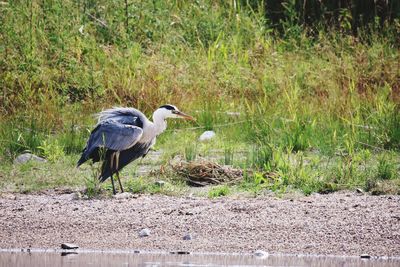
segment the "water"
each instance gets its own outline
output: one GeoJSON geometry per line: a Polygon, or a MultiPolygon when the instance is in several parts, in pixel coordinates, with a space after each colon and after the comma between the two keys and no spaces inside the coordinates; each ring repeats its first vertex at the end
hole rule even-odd
{"type": "Polygon", "coordinates": [[[71,254],[65,254],[66,251],[59,251],[33,250],[29,252],[9,251],[4,250],[0,252],[0,267],[12,267],[16,266],[21,267],[47,267],[89,266],[118,266],[125,267],[138,266],[147,267],[170,266],[195,267],[206,266],[232,266],[239,267],[262,266],[324,266],[343,267],[347,266],[366,267],[394,267],[400,266],[400,259],[361,259],[358,257],[333,257],[311,256],[296,256],[274,255],[262,259],[251,255],[213,254],[196,254],[184,255],[174,254],[138,253],[123,251],[113,251],[109,252],[93,251],[78,251],[71,254]]]}

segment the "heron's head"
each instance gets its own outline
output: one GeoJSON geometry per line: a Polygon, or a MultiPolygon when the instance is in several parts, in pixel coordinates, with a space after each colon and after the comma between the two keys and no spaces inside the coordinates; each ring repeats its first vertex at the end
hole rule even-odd
{"type": "Polygon", "coordinates": [[[180,118],[190,120],[196,120],[191,116],[186,114],[180,111],[179,110],[176,106],[168,104],[167,104],[158,108],[154,113],[153,117],[155,116],[159,117],[163,119],[170,118],[180,118]]]}

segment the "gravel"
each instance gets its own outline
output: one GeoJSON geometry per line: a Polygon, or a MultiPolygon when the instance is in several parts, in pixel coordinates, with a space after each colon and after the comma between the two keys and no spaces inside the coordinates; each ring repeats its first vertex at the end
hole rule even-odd
{"type": "Polygon", "coordinates": [[[125,193],[119,193],[115,195],[113,195],[113,198],[118,199],[126,199],[133,198],[136,196],[134,195],[133,194],[128,192],[123,192],[125,193]]]}
{"type": "Polygon", "coordinates": [[[226,252],[254,253],[257,249],[270,253],[317,254],[324,255],[351,255],[359,257],[364,254],[374,256],[400,256],[400,196],[373,196],[344,192],[322,195],[301,196],[278,198],[271,196],[259,198],[229,197],[214,199],[195,197],[175,197],[160,195],[141,195],[137,198],[117,199],[112,198],[88,200],[70,198],[53,192],[39,195],[31,195],[15,194],[16,198],[0,196],[0,248],[57,248],[66,240],[88,249],[133,249],[159,251],[226,252]],[[189,242],[181,237],[188,233],[196,233],[195,242],[189,242]],[[141,229],[151,229],[151,235],[142,239],[138,234],[141,229]]]}

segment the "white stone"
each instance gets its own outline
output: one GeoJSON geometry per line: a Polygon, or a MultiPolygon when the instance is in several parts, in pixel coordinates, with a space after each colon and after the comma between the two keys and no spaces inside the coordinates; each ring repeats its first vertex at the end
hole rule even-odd
{"type": "Polygon", "coordinates": [[[235,117],[239,117],[241,114],[240,112],[231,112],[229,111],[225,113],[229,116],[235,117]]]}
{"type": "Polygon", "coordinates": [[[145,237],[149,236],[151,232],[150,229],[146,228],[142,229],[139,233],[139,237],[145,237]]]}
{"type": "Polygon", "coordinates": [[[267,258],[269,255],[269,253],[265,251],[261,250],[256,250],[254,253],[254,255],[258,258],[267,258]]]}
{"type": "Polygon", "coordinates": [[[204,141],[208,141],[214,138],[216,134],[215,133],[214,131],[206,131],[199,137],[199,141],[204,142],[204,141]]]}
{"type": "Polygon", "coordinates": [[[81,25],[81,26],[78,30],[81,35],[84,35],[84,30],[83,32],[84,28],[84,25],[81,25]]]}
{"type": "Polygon", "coordinates": [[[47,162],[47,160],[43,158],[42,158],[30,153],[25,153],[18,156],[14,159],[14,164],[23,164],[29,161],[43,162],[47,162]]]}

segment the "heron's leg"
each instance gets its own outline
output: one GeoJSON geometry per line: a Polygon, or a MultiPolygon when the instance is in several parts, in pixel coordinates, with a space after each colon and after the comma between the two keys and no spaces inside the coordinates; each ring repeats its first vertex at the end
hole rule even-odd
{"type": "Polygon", "coordinates": [[[120,152],[118,151],[114,153],[115,157],[115,170],[118,171],[119,169],[119,160],[120,152]]]}
{"type": "Polygon", "coordinates": [[[115,152],[115,168],[116,174],[119,184],[121,191],[122,194],[124,191],[124,189],[123,189],[119,174],[119,160],[120,152],[118,151],[119,152],[115,152]]]}
{"type": "Polygon", "coordinates": [[[113,164],[116,154],[114,153],[112,153],[110,161],[111,176],[111,180],[113,191],[114,196],[116,193],[114,182],[113,175],[113,164]]]}
{"type": "Polygon", "coordinates": [[[112,153],[111,155],[110,164],[110,168],[112,174],[112,172],[114,163],[113,165],[114,162],[115,154],[116,153],[112,153]]]}
{"type": "Polygon", "coordinates": [[[111,180],[113,191],[113,195],[117,194],[116,193],[116,191],[114,183],[113,175],[111,175],[111,180]]]}
{"type": "Polygon", "coordinates": [[[116,172],[116,173],[118,180],[121,191],[123,194],[124,190],[119,176],[119,171],[116,172]]]}

